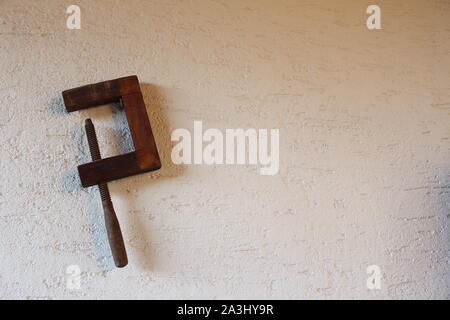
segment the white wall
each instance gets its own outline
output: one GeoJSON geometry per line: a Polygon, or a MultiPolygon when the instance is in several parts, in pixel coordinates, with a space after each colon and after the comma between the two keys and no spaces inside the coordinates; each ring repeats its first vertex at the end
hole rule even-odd
{"type": "Polygon", "coordinates": [[[444,0],[346,1],[319,0],[121,1],[45,1],[1,0],[0,5],[0,231],[0,298],[325,298],[449,298],[449,145],[450,3],[444,0]],[[133,74],[138,74],[164,167],[158,172],[125,179],[109,184],[123,231],[131,263],[125,270],[114,269],[109,251],[97,189],[82,190],[76,174],[76,166],[89,160],[82,124],[88,116],[96,123],[105,157],[131,148],[120,140],[129,141],[121,113],[108,106],[67,115],[61,101],[62,90],[133,74]],[[170,159],[170,131],[180,127],[192,129],[194,120],[202,120],[206,128],[280,128],[281,167],[277,176],[260,176],[255,166],[174,166],[170,159]],[[382,7],[382,30],[370,31],[365,27],[367,5],[375,3],[382,7]],[[75,2],[82,10],[82,30],[67,30],[65,9],[75,2]],[[381,290],[370,291],[366,287],[366,266],[378,264],[383,274],[381,290]],[[65,270],[70,264],[81,267],[81,290],[67,290],[65,270]]]}

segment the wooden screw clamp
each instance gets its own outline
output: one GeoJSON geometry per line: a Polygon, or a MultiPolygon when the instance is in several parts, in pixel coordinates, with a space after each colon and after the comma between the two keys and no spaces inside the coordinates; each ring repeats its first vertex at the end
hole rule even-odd
{"type": "MultiPolygon", "coordinates": [[[[122,234],[120,227],[110,196],[109,190],[106,181],[98,185],[102,202],[104,213],[106,230],[115,265],[120,268],[124,267],[128,264],[128,260],[122,234]]],[[[94,126],[90,118],[85,121],[85,129],[91,155],[93,161],[100,160],[101,158],[98,142],[94,126]]]]}
{"type": "Polygon", "coordinates": [[[101,159],[97,138],[93,124],[90,119],[86,120],[85,127],[92,159],[92,162],[78,166],[78,170],[83,187],[98,185],[105,214],[105,222],[109,241],[116,266],[123,267],[128,263],[126,252],[120,228],[110,197],[107,182],[118,179],[162,168],[160,159],[150,124],[137,76],[131,76],[103,82],[64,91],[62,94],[67,111],[71,112],[109,103],[120,101],[124,107],[134,145],[135,151],[122,155],[101,159]]]}

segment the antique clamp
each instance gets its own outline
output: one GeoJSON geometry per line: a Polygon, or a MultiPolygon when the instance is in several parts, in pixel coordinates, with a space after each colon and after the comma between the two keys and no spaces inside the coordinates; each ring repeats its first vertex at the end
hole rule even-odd
{"type": "Polygon", "coordinates": [[[102,82],[64,91],[62,94],[67,111],[71,112],[97,106],[120,101],[124,107],[134,146],[136,151],[117,156],[101,159],[97,138],[92,121],[87,119],[85,125],[86,133],[92,158],[92,162],[77,166],[79,174],[83,187],[98,185],[105,214],[105,223],[109,241],[114,260],[117,267],[125,267],[128,262],[124,243],[120,227],[110,197],[106,182],[146,172],[157,170],[161,168],[161,163],[147,113],[137,76],[130,76],[109,81],[102,82]]]}

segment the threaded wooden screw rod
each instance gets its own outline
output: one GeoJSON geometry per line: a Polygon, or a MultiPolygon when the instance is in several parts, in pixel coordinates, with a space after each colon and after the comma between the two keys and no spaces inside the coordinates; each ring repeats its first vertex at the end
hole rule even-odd
{"type": "Polygon", "coordinates": [[[86,120],[86,131],[93,161],[79,165],[78,169],[81,185],[87,187],[98,185],[102,200],[102,204],[105,212],[105,219],[108,237],[115,263],[119,268],[127,265],[127,256],[119,224],[114,211],[107,186],[107,182],[161,169],[161,162],[149,120],[146,107],[137,75],[130,76],[83,86],[63,91],[62,94],[67,112],[73,112],[115,102],[120,102],[126,115],[135,151],[101,159],[94,127],[91,120],[86,120]]]}
{"type": "MultiPolygon", "coordinates": [[[[112,204],[108,187],[106,182],[102,182],[98,184],[101,197],[103,209],[104,209],[105,222],[108,238],[115,264],[119,268],[125,267],[128,263],[127,255],[121,231],[119,223],[112,204]]],[[[101,159],[101,156],[94,126],[90,118],[85,121],[85,129],[91,155],[92,161],[96,161],[101,159]]]]}

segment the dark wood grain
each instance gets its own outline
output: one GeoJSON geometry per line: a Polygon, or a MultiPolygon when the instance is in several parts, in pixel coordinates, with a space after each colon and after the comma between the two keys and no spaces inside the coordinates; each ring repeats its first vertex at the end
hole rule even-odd
{"type": "MultiPolygon", "coordinates": [[[[120,226],[112,203],[108,186],[106,182],[103,182],[98,185],[104,211],[105,223],[109,242],[111,250],[116,266],[120,268],[125,267],[128,262],[127,255],[120,226]]],[[[85,122],[85,129],[92,160],[96,161],[101,159],[101,154],[94,125],[91,119],[87,119],[85,122]]]]}
{"type": "Polygon", "coordinates": [[[95,161],[78,166],[78,170],[83,187],[87,187],[96,185],[102,182],[106,182],[142,173],[160,169],[161,165],[159,161],[151,154],[144,152],[145,159],[139,159],[137,151],[125,154],[95,161]]]}
{"type": "Polygon", "coordinates": [[[120,226],[112,204],[111,200],[103,200],[102,204],[104,211],[105,224],[107,232],[108,239],[115,264],[118,268],[123,268],[128,264],[128,260],[125,246],[120,226]]]}
{"type": "Polygon", "coordinates": [[[63,96],[67,111],[70,112],[85,109],[103,104],[121,101],[124,107],[135,149],[135,151],[127,154],[106,158],[79,166],[78,170],[83,187],[93,186],[102,182],[106,182],[138,174],[161,169],[161,163],[156,144],[139,84],[137,76],[130,76],[113,80],[98,83],[64,91],[63,96]]]}
{"type": "Polygon", "coordinates": [[[137,76],[126,77],[117,79],[84,86],[64,91],[62,93],[65,105],[68,112],[71,112],[88,108],[117,101],[123,96],[134,93],[141,93],[137,76]]]}

